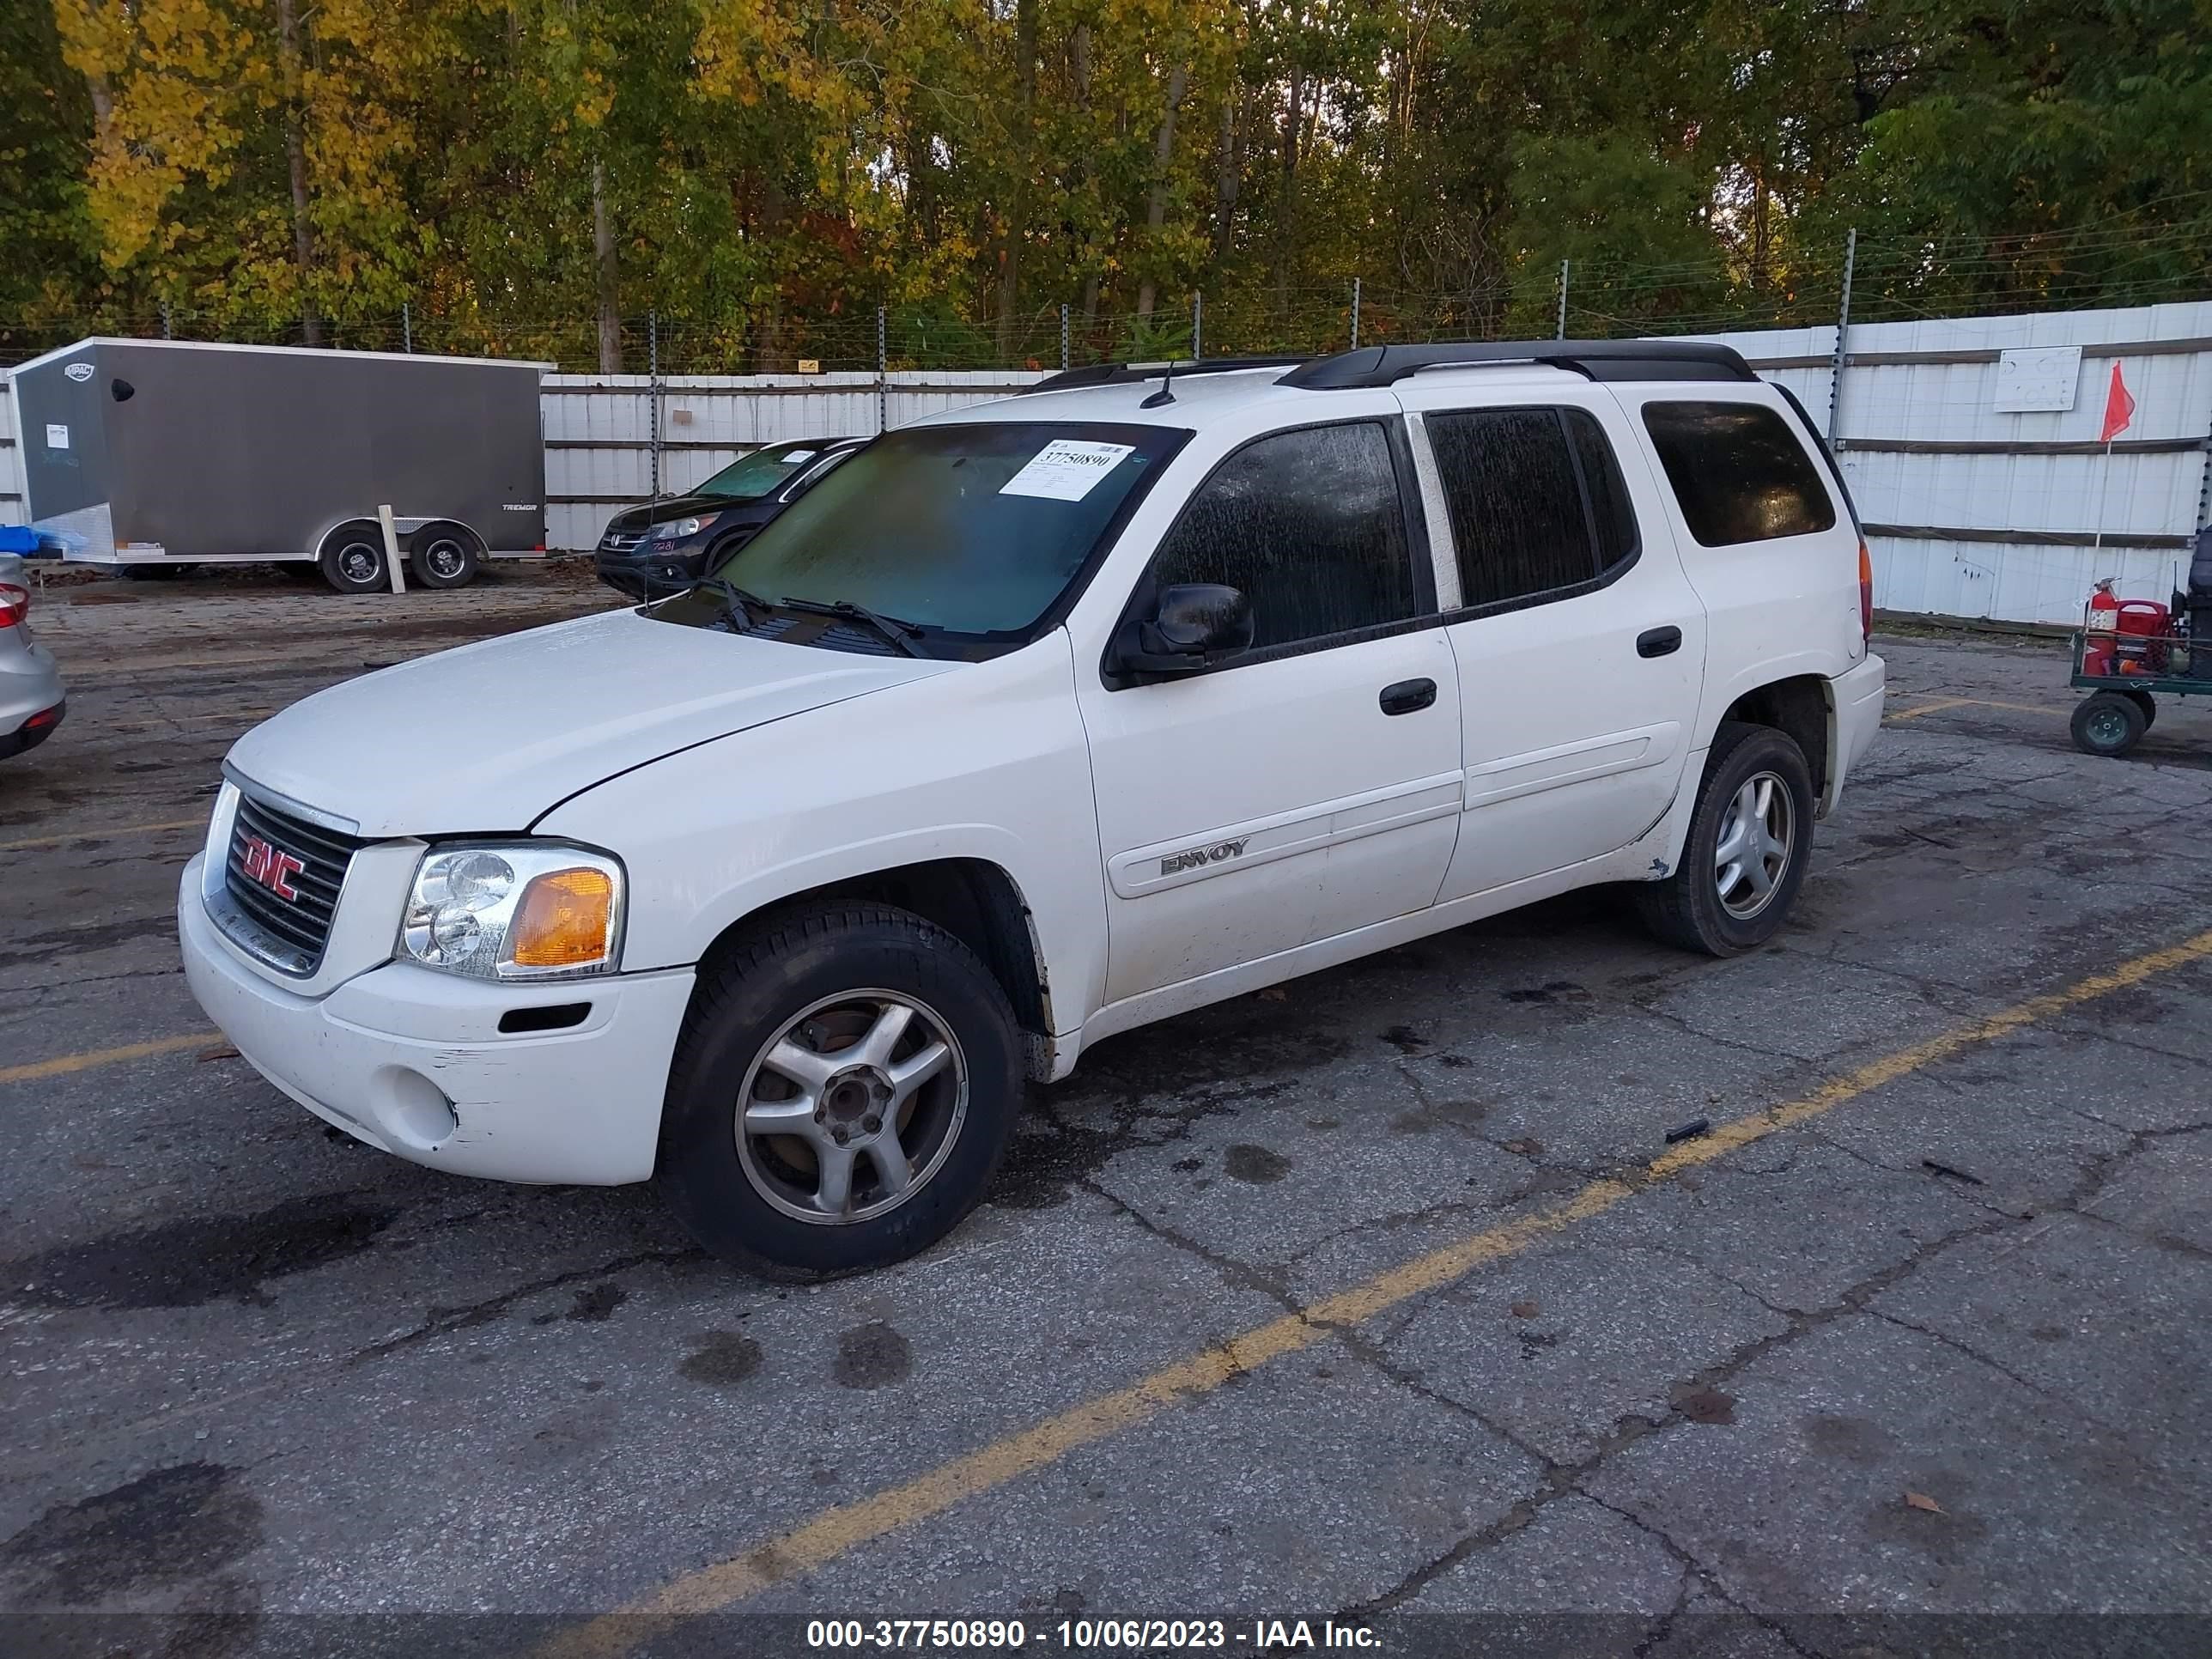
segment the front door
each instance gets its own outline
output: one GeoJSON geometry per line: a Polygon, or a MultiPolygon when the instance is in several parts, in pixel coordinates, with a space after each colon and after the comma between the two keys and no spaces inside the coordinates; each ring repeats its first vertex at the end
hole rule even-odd
{"type": "Polygon", "coordinates": [[[1228,969],[1431,904],[1450,857],[1460,810],[1460,696],[1452,648],[1434,618],[1433,581],[1418,515],[1409,512],[1410,464],[1397,422],[1369,419],[1269,434],[1232,453],[1197,489],[1161,543],[1136,601],[1171,583],[1218,582],[1239,588],[1252,603],[1255,641],[1250,653],[1194,676],[1109,689],[1092,668],[1079,669],[1081,707],[1091,747],[1109,907],[1108,1003],[1228,969]]]}

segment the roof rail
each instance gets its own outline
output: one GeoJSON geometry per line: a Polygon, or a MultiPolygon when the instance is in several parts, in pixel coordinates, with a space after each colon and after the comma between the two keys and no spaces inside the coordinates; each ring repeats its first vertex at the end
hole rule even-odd
{"type": "Polygon", "coordinates": [[[1176,379],[1193,375],[1269,368],[1291,368],[1308,362],[1302,356],[1232,357],[1146,363],[1109,362],[1061,370],[1019,390],[1024,393],[1118,384],[1131,384],[1160,377],[1171,368],[1176,379]]]}
{"type": "Polygon", "coordinates": [[[1387,386],[1424,369],[1506,363],[1532,363],[1574,371],[1594,381],[1705,380],[1754,381],[1758,378],[1735,349],[1718,343],[1676,340],[1543,341],[1393,345],[1362,348],[1309,361],[1280,379],[1283,386],[1319,390],[1387,386]]]}

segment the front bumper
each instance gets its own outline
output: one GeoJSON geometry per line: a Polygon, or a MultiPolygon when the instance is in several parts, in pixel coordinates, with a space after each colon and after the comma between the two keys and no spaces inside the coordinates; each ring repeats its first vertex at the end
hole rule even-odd
{"type": "Polygon", "coordinates": [[[595,556],[595,570],[600,580],[626,596],[642,600],[666,597],[689,587],[703,575],[706,556],[704,548],[685,549],[679,544],[656,550],[649,544],[630,552],[599,551],[595,556]]]}
{"type": "Polygon", "coordinates": [[[668,1068],[694,981],[691,969],[526,985],[475,981],[404,963],[387,963],[313,997],[289,991],[253,964],[215,927],[202,895],[202,854],[184,872],[179,896],[179,938],[188,985],[201,1006],[257,1072],[292,1099],[365,1143],[425,1166],[520,1182],[611,1185],[645,1180],[653,1171],[668,1068]],[[497,1027],[509,1010],[588,1003],[582,1022],[558,1031],[505,1035],[497,1027]]]}

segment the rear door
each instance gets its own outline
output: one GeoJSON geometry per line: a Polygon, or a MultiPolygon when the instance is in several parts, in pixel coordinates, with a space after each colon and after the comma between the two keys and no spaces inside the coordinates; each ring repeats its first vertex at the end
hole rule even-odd
{"type": "Polygon", "coordinates": [[[1237,586],[1253,604],[1255,638],[1251,652],[1200,674],[1152,683],[1109,685],[1092,666],[1079,669],[1079,701],[1091,751],[1109,914],[1108,1003],[1233,967],[1430,905],[1449,861],[1459,817],[1460,702],[1452,651],[1437,622],[1434,583],[1401,421],[1381,416],[1270,433],[1230,453],[1196,488],[1160,542],[1130,602],[1143,610],[1159,586],[1210,581],[1237,586]]]}
{"type": "Polygon", "coordinates": [[[1450,556],[1438,560],[1448,623],[1462,696],[1465,820],[1439,901],[1475,894],[1610,854],[1634,842],[1664,815],[1681,785],[1693,731],[1706,647],[1705,611],[1685,577],[1654,477],[1609,392],[1561,374],[1534,378],[1505,401],[1487,397],[1465,376],[1417,380],[1401,387],[1401,400],[1417,422],[1416,447],[1440,506],[1450,556]]]}

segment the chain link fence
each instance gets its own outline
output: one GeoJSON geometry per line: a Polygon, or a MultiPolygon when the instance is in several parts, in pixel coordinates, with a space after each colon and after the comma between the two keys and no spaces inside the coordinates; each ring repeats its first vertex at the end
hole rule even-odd
{"type": "MultiPolygon", "coordinates": [[[[671,375],[835,371],[1049,369],[1103,362],[1250,355],[1312,356],[1362,344],[1440,340],[1709,333],[1833,325],[1846,319],[1868,323],[2194,301],[2212,294],[2203,227],[2144,227],[2116,221],[2090,231],[1961,242],[1840,239],[1831,254],[1792,272],[1752,280],[1721,256],[1671,264],[1603,261],[1528,270],[1510,280],[1443,294],[1361,279],[1301,285],[1249,283],[1163,297],[1146,313],[1079,295],[1044,295],[1006,319],[963,320],[944,300],[908,305],[850,295],[817,311],[789,305],[700,313],[672,307],[625,312],[619,320],[620,373],[671,375]]],[[[391,312],[324,318],[317,332],[330,347],[543,360],[568,373],[601,370],[599,319],[587,309],[550,307],[540,314],[425,301],[391,312]]],[[[232,313],[118,305],[0,319],[0,365],[95,335],[301,345],[310,342],[301,323],[246,324],[232,313]]]]}

